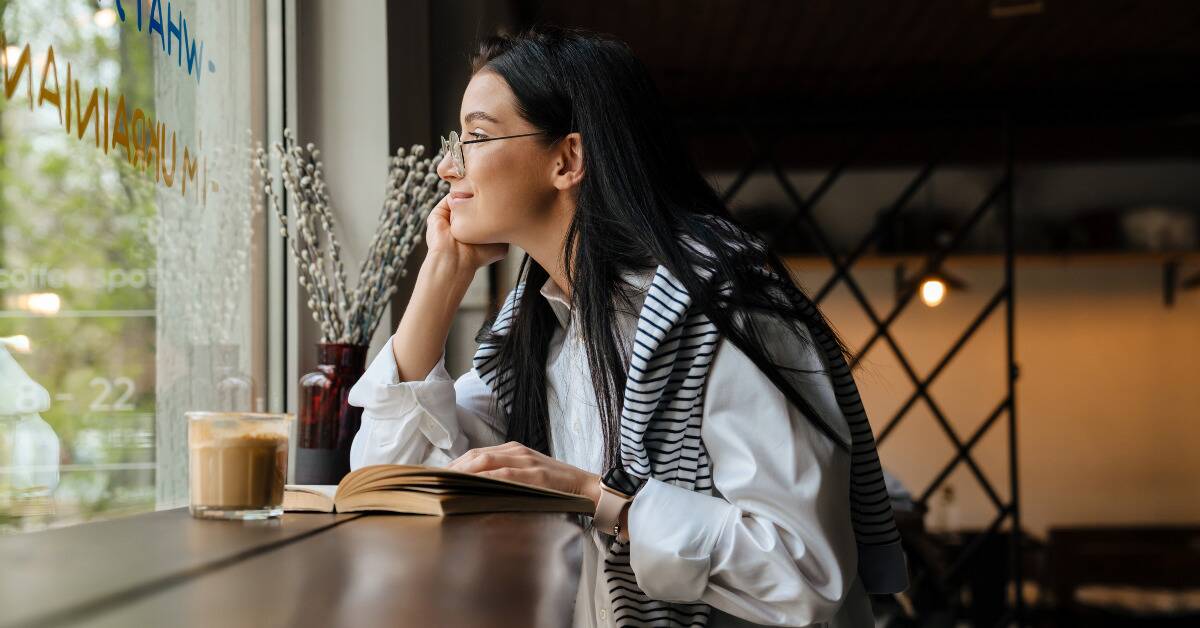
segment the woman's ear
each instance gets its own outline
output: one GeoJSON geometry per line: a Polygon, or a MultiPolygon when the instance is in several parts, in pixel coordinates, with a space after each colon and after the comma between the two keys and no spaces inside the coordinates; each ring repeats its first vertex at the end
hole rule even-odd
{"type": "Polygon", "coordinates": [[[584,173],[584,167],[582,149],[582,135],[577,132],[571,132],[561,139],[554,155],[553,182],[556,189],[565,190],[578,185],[582,180],[584,173]]]}

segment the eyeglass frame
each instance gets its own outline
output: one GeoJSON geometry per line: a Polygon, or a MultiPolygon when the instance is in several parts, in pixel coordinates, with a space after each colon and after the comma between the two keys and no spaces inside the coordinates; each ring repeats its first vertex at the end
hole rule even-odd
{"type": "Polygon", "coordinates": [[[445,136],[440,137],[443,152],[449,152],[452,162],[457,170],[457,176],[464,177],[466,173],[465,158],[462,148],[463,145],[534,135],[545,134],[547,132],[542,131],[498,137],[492,137],[462,141],[457,132],[452,130],[449,134],[449,140],[445,136]]]}

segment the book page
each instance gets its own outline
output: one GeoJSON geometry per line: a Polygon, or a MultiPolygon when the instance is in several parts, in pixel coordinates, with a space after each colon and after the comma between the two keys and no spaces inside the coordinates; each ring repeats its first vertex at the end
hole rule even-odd
{"type": "Polygon", "coordinates": [[[324,496],[333,501],[337,486],[335,485],[312,485],[290,484],[285,484],[284,491],[294,491],[312,493],[324,496]]]}

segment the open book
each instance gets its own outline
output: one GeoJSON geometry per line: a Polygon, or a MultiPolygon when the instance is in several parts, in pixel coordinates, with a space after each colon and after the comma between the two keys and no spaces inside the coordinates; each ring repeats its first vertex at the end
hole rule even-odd
{"type": "Polygon", "coordinates": [[[557,512],[593,514],[595,506],[587,497],[513,481],[503,480],[431,466],[385,464],[362,467],[345,475],[338,485],[285,485],[283,507],[285,511],[347,512],[373,510],[420,514],[440,515],[509,511],[557,512]]]}

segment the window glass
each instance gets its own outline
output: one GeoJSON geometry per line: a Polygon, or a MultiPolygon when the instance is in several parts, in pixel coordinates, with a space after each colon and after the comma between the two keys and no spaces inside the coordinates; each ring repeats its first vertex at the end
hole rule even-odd
{"type": "Polygon", "coordinates": [[[125,0],[0,0],[0,61],[3,65],[3,96],[0,100],[0,533],[26,531],[186,504],[186,435],[183,412],[195,409],[262,409],[264,348],[263,290],[262,203],[251,182],[250,147],[262,130],[262,6],[253,2],[125,0]]]}

